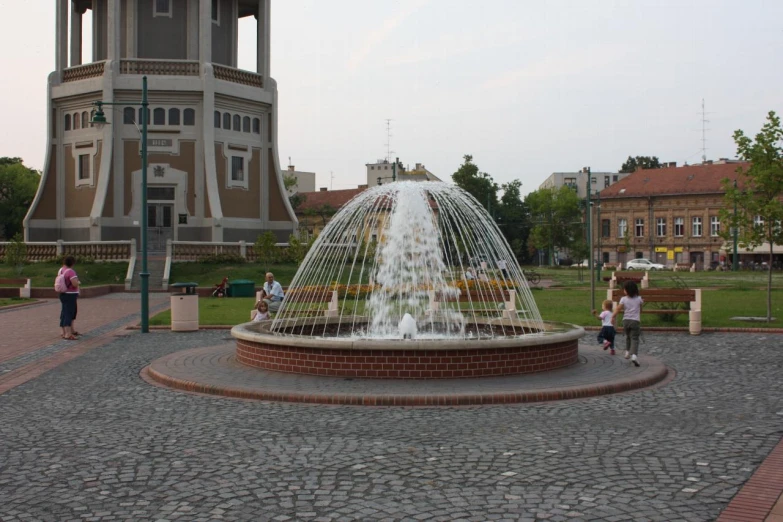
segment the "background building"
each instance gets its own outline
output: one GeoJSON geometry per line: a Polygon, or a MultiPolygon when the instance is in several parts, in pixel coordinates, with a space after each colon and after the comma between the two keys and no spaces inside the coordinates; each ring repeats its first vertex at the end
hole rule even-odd
{"type": "Polygon", "coordinates": [[[395,176],[397,181],[442,181],[431,172],[421,163],[416,163],[414,169],[406,169],[401,162],[397,161],[395,172],[394,163],[384,159],[379,160],[375,163],[366,164],[367,181],[367,185],[370,186],[392,182],[395,176]]]}
{"type": "MultiPolygon", "coordinates": [[[[587,178],[587,174],[580,172],[557,172],[552,174],[540,184],[539,189],[550,188],[559,188],[563,186],[569,186],[576,189],[577,193],[580,198],[587,198],[587,192],[586,186],[587,178]]],[[[595,194],[610,186],[629,175],[628,173],[606,172],[591,172],[591,194],[595,194]]]]}
{"type": "Polygon", "coordinates": [[[297,171],[294,165],[288,165],[288,169],[284,174],[287,176],[291,176],[295,178],[297,183],[294,187],[289,188],[287,192],[289,196],[298,193],[315,191],[316,183],[316,176],[315,172],[297,171]]]}
{"type": "Polygon", "coordinates": [[[39,190],[25,220],[25,237],[27,241],[139,239],[141,212],[148,213],[150,250],[162,249],[167,239],[191,241],[254,241],[259,234],[270,229],[283,241],[296,226],[296,219],[284,189],[277,150],[277,87],[270,75],[270,0],[56,0],[56,69],[49,77],[49,128],[46,161],[39,190]],[[140,108],[135,104],[141,100],[142,75],[149,76],[148,208],[141,208],[140,108]],[[237,69],[238,19],[251,16],[257,19],[257,67],[255,73],[237,69]],[[82,64],[82,18],[87,9],[92,9],[93,63],[82,64]],[[101,130],[89,124],[94,100],[120,104],[106,107],[108,124],[101,130]]]}

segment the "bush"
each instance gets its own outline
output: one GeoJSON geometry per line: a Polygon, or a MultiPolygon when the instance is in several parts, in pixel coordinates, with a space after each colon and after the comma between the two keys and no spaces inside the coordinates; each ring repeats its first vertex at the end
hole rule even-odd
{"type": "Polygon", "coordinates": [[[206,256],[200,257],[198,260],[199,263],[206,264],[241,264],[246,262],[246,259],[240,255],[224,253],[222,254],[214,254],[206,256]]]}
{"type": "Polygon", "coordinates": [[[10,266],[14,267],[17,275],[21,275],[23,271],[27,256],[27,248],[20,233],[17,233],[7,245],[5,252],[5,263],[10,266]]]}
{"type": "Polygon", "coordinates": [[[51,258],[48,262],[58,265],[63,265],[65,258],[69,256],[73,256],[75,260],[75,264],[80,265],[95,264],[96,262],[95,258],[88,256],[83,256],[67,253],[51,258]]]}

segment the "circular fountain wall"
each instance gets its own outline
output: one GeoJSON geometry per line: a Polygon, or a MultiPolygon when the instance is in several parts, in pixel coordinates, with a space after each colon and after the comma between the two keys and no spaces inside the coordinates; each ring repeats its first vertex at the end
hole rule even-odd
{"type": "Polygon", "coordinates": [[[580,327],[543,321],[528,285],[512,251],[490,216],[474,198],[454,185],[437,182],[399,182],[372,188],[358,195],[337,213],[314,243],[288,289],[284,303],[273,321],[238,325],[231,331],[237,342],[237,360],[246,365],[282,372],[346,377],[431,379],[509,375],[553,370],[576,363],[578,339],[585,334],[580,327]]]}

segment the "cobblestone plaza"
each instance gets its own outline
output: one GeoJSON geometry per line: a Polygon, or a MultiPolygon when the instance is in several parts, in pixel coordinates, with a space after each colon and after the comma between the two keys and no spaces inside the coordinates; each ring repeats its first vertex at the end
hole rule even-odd
{"type": "MultiPolygon", "coordinates": [[[[3,379],[47,349],[45,357],[55,356],[63,343],[42,341],[27,353],[0,360],[0,520],[511,520],[714,521],[780,440],[783,430],[780,370],[780,337],[775,334],[646,334],[640,352],[665,362],[675,373],[671,381],[646,390],[579,400],[500,406],[427,408],[331,406],[248,401],[192,394],[154,386],[139,378],[140,371],[157,358],[183,349],[227,343],[228,331],[205,331],[189,334],[123,332],[115,326],[126,318],[124,308],[91,335],[102,336],[106,342],[4,391],[3,379]]],[[[22,324],[52,311],[53,304],[0,313],[4,325],[22,324]]],[[[96,315],[106,308],[107,298],[84,301],[96,315]]],[[[579,348],[594,351],[591,343],[579,348]]]]}

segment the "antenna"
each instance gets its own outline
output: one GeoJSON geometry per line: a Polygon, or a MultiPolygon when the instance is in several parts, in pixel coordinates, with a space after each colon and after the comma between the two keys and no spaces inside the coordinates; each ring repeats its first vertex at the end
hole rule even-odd
{"type": "Polygon", "coordinates": [[[702,98],[702,109],[701,113],[702,119],[702,139],[701,137],[702,145],[702,150],[701,148],[702,156],[702,161],[705,162],[707,161],[707,157],[706,153],[707,149],[706,144],[706,132],[707,130],[706,125],[710,121],[706,119],[705,102],[702,98]]]}
{"type": "Polygon", "coordinates": [[[334,178],[333,171],[330,171],[330,192],[333,188],[333,182],[334,178]]]}
{"type": "Polygon", "coordinates": [[[288,158],[289,160],[288,165],[291,166],[292,164],[290,155],[288,158]]]}
{"type": "Polygon", "coordinates": [[[386,129],[387,139],[385,145],[387,150],[386,161],[387,163],[391,162],[391,157],[394,152],[390,147],[392,134],[391,133],[391,125],[392,119],[385,119],[386,123],[386,129]]]}

